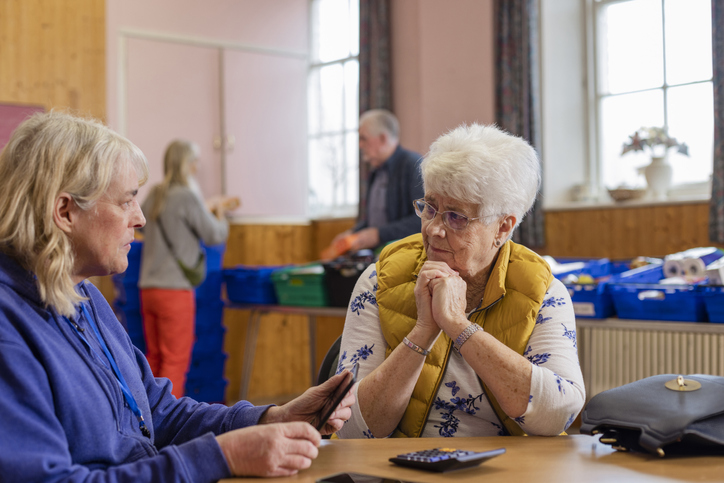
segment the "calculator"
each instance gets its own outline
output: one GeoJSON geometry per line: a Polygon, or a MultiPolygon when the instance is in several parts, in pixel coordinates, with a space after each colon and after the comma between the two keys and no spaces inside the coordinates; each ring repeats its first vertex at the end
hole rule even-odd
{"type": "Polygon", "coordinates": [[[501,448],[483,452],[470,451],[452,448],[437,448],[402,454],[388,460],[398,465],[431,471],[442,472],[466,468],[476,466],[491,458],[506,453],[505,448],[501,448]]]}

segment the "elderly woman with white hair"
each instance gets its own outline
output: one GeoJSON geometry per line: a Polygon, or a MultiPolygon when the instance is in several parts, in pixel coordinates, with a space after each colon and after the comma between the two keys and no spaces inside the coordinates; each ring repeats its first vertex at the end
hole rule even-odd
{"type": "Polygon", "coordinates": [[[540,256],[510,240],[514,230],[535,201],[540,184],[540,166],[536,153],[527,142],[493,127],[474,124],[453,129],[433,143],[421,166],[425,196],[413,203],[421,221],[421,232],[386,247],[376,264],[371,265],[360,277],[353,292],[343,334],[338,371],[358,363],[360,381],[355,388],[357,399],[351,418],[338,435],[342,438],[489,436],[494,435],[558,435],[570,426],[584,404],[585,392],[577,354],[574,311],[566,287],[552,276],[549,266],[540,256]]]}

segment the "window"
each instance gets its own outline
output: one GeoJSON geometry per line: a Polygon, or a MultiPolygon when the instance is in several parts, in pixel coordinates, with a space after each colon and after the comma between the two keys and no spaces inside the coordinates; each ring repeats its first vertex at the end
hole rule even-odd
{"type": "Polygon", "coordinates": [[[595,60],[595,77],[599,172],[602,186],[613,188],[621,185],[644,186],[645,181],[636,168],[650,163],[650,153],[638,151],[621,155],[623,143],[640,127],[666,127],[670,135],[689,146],[690,158],[670,148],[668,154],[673,173],[672,185],[706,182],[712,173],[713,145],[713,108],[711,0],[596,0],[593,5],[595,60]]]}
{"type": "Polygon", "coordinates": [[[355,216],[359,199],[358,159],[359,75],[359,0],[311,0],[310,66],[308,80],[308,138],[309,182],[309,213],[311,217],[334,216],[355,216]]]}

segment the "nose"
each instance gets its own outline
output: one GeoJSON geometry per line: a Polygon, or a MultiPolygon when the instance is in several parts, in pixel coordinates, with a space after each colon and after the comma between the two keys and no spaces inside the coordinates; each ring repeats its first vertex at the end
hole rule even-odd
{"type": "Polygon", "coordinates": [[[141,209],[139,204],[138,204],[137,200],[134,200],[134,213],[131,218],[132,223],[134,228],[141,228],[146,225],[146,220],[141,209]]]}
{"type": "Polygon", "coordinates": [[[445,230],[446,228],[442,220],[442,214],[438,218],[439,213],[435,213],[434,219],[424,222],[428,224],[424,228],[429,236],[433,236],[444,237],[446,232],[445,230]]]}

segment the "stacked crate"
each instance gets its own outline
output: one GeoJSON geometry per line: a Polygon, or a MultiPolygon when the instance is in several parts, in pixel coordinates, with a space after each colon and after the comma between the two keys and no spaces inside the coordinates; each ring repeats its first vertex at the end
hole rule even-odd
{"type": "Polygon", "coordinates": [[[185,395],[193,398],[198,401],[223,403],[225,399],[225,391],[227,382],[224,376],[224,369],[227,356],[224,352],[224,336],[226,330],[223,325],[223,316],[222,285],[223,281],[222,268],[225,245],[204,246],[206,253],[207,275],[204,281],[196,290],[196,341],[193,349],[191,363],[187,378],[185,389],[185,395]]]}
{"type": "MultiPolygon", "coordinates": [[[[221,297],[223,279],[222,274],[222,265],[225,245],[201,246],[206,251],[207,271],[206,279],[196,290],[196,313],[195,342],[185,388],[185,395],[202,402],[223,403],[225,399],[225,390],[227,382],[223,375],[227,356],[224,351],[223,303],[221,297]]],[[[134,241],[128,256],[129,264],[126,272],[112,276],[116,294],[113,306],[115,313],[128,332],[133,344],[145,353],[145,343],[138,285],[141,258],[142,242],[134,241]]]]}

